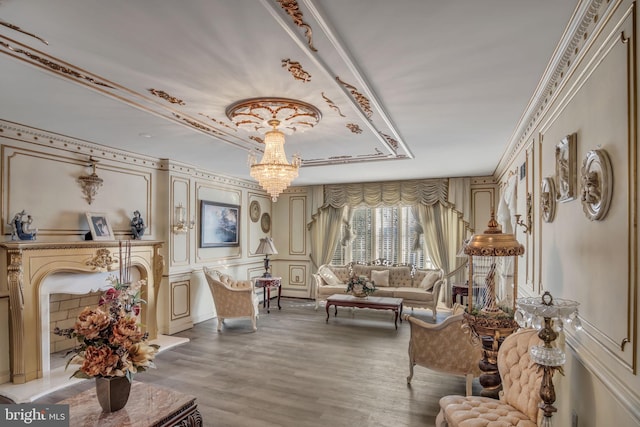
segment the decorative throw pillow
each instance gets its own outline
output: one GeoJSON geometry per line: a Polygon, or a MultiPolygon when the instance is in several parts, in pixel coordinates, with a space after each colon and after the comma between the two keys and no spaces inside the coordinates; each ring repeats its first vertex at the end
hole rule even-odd
{"type": "Polygon", "coordinates": [[[327,285],[331,285],[336,286],[343,284],[333,272],[330,268],[326,266],[322,266],[319,270],[318,273],[323,279],[327,285]]]}
{"type": "Polygon", "coordinates": [[[424,289],[428,291],[432,289],[437,280],[438,280],[440,276],[438,272],[437,272],[432,271],[427,273],[421,282],[419,286],[419,287],[424,289]]]}
{"type": "Polygon", "coordinates": [[[371,280],[375,285],[377,287],[388,287],[389,285],[389,270],[371,270],[371,280]]]}

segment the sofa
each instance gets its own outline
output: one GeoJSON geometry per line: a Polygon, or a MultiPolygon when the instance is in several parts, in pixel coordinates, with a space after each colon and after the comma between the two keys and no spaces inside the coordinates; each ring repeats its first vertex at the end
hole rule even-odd
{"type": "Polygon", "coordinates": [[[367,280],[375,284],[376,290],[373,295],[377,297],[389,297],[402,298],[404,307],[431,309],[434,320],[436,316],[438,301],[446,280],[443,269],[430,270],[426,269],[418,269],[410,265],[394,265],[350,263],[344,266],[335,266],[326,264],[320,266],[317,273],[313,274],[315,281],[315,288],[314,292],[316,307],[330,295],[345,293],[348,279],[353,276],[366,276],[367,280]]]}

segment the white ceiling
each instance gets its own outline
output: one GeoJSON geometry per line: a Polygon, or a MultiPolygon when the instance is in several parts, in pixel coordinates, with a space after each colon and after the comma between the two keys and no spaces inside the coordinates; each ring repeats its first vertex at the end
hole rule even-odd
{"type": "Polygon", "coordinates": [[[246,130],[236,128],[225,115],[225,108],[239,100],[262,96],[299,99],[316,106],[323,115],[318,125],[308,131],[287,136],[286,154],[299,153],[304,163],[294,185],[459,176],[492,175],[503,152],[518,135],[514,134],[576,6],[576,0],[299,0],[299,26],[288,13],[295,0],[0,0],[0,118],[131,152],[183,162],[209,171],[248,179],[247,153],[259,145],[246,130]],[[311,81],[297,80],[282,63],[287,59],[299,62],[311,81]],[[172,103],[148,90],[163,91],[183,103],[172,103]],[[356,124],[363,133],[353,133],[346,124],[356,124]]]}

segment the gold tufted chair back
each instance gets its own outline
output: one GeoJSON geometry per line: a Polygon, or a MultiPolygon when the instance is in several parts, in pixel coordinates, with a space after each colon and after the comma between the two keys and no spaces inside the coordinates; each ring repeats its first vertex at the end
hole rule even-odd
{"type": "Polygon", "coordinates": [[[542,418],[542,412],[537,408],[541,400],[539,394],[543,371],[529,358],[529,348],[535,345],[539,345],[543,342],[537,336],[537,330],[531,329],[523,329],[507,337],[501,346],[498,353],[498,368],[502,381],[503,389],[500,393],[500,400],[477,396],[446,396],[440,399],[440,412],[436,420],[436,426],[479,427],[500,426],[533,427],[538,426],[542,418]]]}
{"type": "Polygon", "coordinates": [[[531,420],[537,420],[539,409],[540,397],[539,393],[542,377],[542,372],[535,363],[531,361],[529,354],[529,348],[542,343],[537,335],[538,331],[533,329],[524,329],[507,338],[501,346],[498,355],[498,369],[500,373],[503,388],[500,399],[522,412],[531,420]]]}

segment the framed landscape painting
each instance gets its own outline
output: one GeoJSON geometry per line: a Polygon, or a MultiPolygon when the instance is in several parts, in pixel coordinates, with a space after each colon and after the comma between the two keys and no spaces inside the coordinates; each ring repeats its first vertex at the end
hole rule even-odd
{"type": "Polygon", "coordinates": [[[201,200],[200,219],[200,248],[239,246],[240,229],[239,231],[240,206],[222,203],[201,200]]]}

